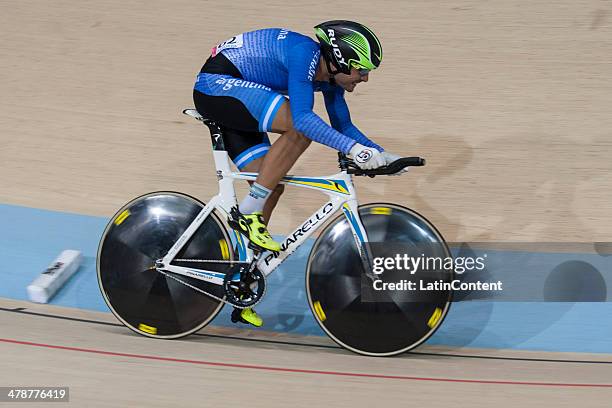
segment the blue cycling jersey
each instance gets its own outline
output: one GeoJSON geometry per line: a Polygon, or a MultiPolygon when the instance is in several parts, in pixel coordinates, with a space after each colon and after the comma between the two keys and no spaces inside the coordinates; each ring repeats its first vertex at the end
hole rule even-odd
{"type": "MultiPolygon", "coordinates": [[[[260,84],[282,94],[289,95],[293,124],[294,128],[311,139],[347,154],[356,142],[383,151],[381,147],[371,141],[352,123],[342,88],[325,82],[314,81],[314,77],[320,61],[320,45],[312,39],[299,33],[277,28],[272,28],[243,33],[213,48],[213,54],[222,53],[240,72],[245,82],[242,89],[233,89],[235,93],[250,91],[248,82],[260,84]],[[315,90],[323,93],[326,109],[329,115],[332,128],[313,112],[315,90]]],[[[211,92],[213,83],[220,84],[218,77],[208,74],[199,74],[195,89],[204,93],[211,92]]]]}

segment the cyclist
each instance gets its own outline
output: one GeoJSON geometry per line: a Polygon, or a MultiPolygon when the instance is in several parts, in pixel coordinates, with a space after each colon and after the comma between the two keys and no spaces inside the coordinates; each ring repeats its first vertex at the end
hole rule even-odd
{"type": "MultiPolygon", "coordinates": [[[[212,48],[212,52],[197,77],[193,93],[196,109],[203,115],[225,126],[225,148],[239,170],[259,173],[256,181],[251,183],[250,192],[231,212],[230,226],[248,237],[250,242],[261,248],[280,252],[280,244],[271,238],[266,225],[284,187],[278,184],[313,140],[350,155],[361,169],[373,169],[395,161],[399,156],[389,153],[368,138],[353,125],[344,96],[345,91],[352,92],[359,83],[368,81],[370,71],[378,67],[382,59],[382,48],[378,39],[372,31],[362,24],[344,20],[334,20],[317,25],[314,30],[319,43],[309,37],[289,30],[276,28],[246,32],[231,38],[212,48]],[[331,127],[312,111],[315,91],[322,92],[331,127]],[[280,133],[280,137],[271,145],[266,132],[280,133]]],[[[234,310],[231,320],[261,326],[263,321],[252,308],[234,310]]]]}

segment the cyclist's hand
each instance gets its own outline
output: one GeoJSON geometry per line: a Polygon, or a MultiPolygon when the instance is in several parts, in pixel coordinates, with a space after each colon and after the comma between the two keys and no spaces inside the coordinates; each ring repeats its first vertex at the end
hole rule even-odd
{"type": "Polygon", "coordinates": [[[363,170],[368,170],[375,169],[382,166],[386,164],[385,160],[381,152],[374,148],[369,147],[356,143],[351,149],[349,153],[358,167],[363,170]]]}
{"type": "MultiPolygon", "coordinates": [[[[382,152],[382,155],[385,160],[385,164],[388,165],[401,158],[401,156],[396,155],[392,153],[388,152],[384,151],[386,152],[382,152]]],[[[393,174],[390,175],[394,176],[398,176],[402,174],[407,172],[407,171],[406,167],[393,174]]]]}

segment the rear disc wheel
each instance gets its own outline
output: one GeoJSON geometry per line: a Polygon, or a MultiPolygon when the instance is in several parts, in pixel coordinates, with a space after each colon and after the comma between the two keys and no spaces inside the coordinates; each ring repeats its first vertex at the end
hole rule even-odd
{"type": "MultiPolygon", "coordinates": [[[[126,204],[114,215],[104,231],[98,250],[97,263],[98,284],[105,301],[112,312],[123,324],[139,334],[150,337],[169,339],[179,338],[194,333],[209,323],[221,310],[223,303],[196,291],[181,283],[158,272],[155,268],[155,262],[166,254],[203,208],[204,204],[196,199],[184,194],[172,192],[155,192],[137,198],[126,204]]],[[[177,254],[176,259],[197,259],[228,260],[233,259],[233,248],[225,227],[213,211],[177,254]]],[[[223,290],[221,286],[184,276],[169,273],[179,279],[223,299],[223,290]]],[[[227,264],[207,263],[200,268],[226,273],[231,267],[227,264]]],[[[198,268],[198,263],[172,262],[177,265],[198,268]]]]}

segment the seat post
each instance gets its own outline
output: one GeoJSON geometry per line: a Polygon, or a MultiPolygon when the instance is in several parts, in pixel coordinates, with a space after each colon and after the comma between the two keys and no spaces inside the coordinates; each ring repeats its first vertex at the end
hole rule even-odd
{"type": "Polygon", "coordinates": [[[220,151],[224,151],[225,149],[222,128],[216,122],[206,119],[202,122],[208,127],[211,134],[211,138],[213,150],[220,151]]]}

